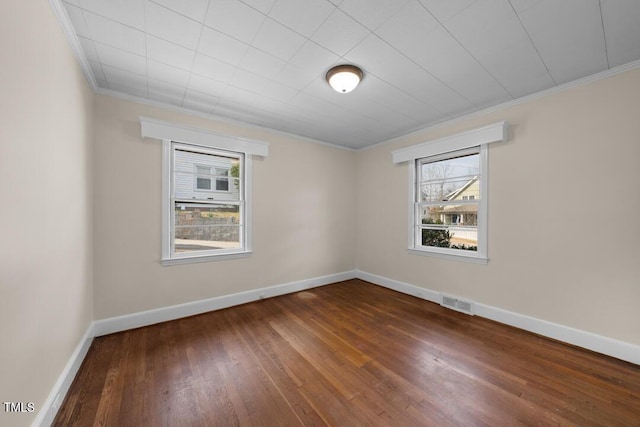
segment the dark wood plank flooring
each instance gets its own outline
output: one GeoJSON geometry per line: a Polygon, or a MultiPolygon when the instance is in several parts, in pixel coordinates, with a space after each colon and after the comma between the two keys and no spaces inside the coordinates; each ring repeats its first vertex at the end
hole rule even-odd
{"type": "Polygon", "coordinates": [[[477,317],[464,315],[428,302],[357,280],[353,280],[183,319],[96,338],[53,424],[63,426],[221,426],[244,425],[277,426],[321,425],[342,426],[504,426],[527,425],[640,426],[640,366],[603,356],[477,317]]]}

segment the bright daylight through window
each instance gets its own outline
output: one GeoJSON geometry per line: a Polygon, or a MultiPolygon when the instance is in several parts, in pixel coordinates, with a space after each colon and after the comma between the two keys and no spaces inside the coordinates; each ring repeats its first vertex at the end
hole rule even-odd
{"type": "Polygon", "coordinates": [[[172,254],[196,253],[202,255],[213,255],[243,248],[244,218],[244,189],[242,176],[244,159],[244,154],[221,150],[217,150],[173,142],[172,147],[172,202],[173,206],[171,250],[172,254]]]}
{"type": "Polygon", "coordinates": [[[214,133],[210,131],[182,126],[140,116],[141,136],[162,141],[162,250],[161,265],[168,265],[229,259],[249,256],[252,251],[251,226],[251,199],[252,157],[267,158],[270,146],[263,142],[214,133]]]}
{"type": "Polygon", "coordinates": [[[416,195],[415,214],[416,246],[427,249],[434,248],[449,248],[455,250],[478,251],[478,222],[479,204],[481,200],[480,147],[415,160],[416,161],[416,195]]]}
{"type": "Polygon", "coordinates": [[[398,164],[407,162],[409,167],[409,240],[408,249],[410,253],[480,263],[488,263],[487,242],[488,182],[487,178],[488,162],[488,145],[495,142],[505,141],[507,137],[508,123],[499,122],[491,125],[393,151],[393,163],[398,164]]]}

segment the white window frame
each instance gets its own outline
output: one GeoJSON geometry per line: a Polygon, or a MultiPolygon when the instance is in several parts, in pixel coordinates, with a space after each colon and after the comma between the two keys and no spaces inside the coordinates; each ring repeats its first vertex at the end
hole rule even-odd
{"type": "Polygon", "coordinates": [[[154,138],[162,141],[162,243],[161,264],[165,266],[181,264],[243,258],[249,256],[252,252],[252,156],[267,157],[269,153],[269,147],[267,143],[224,135],[201,129],[187,127],[145,117],[140,117],[141,131],[142,137],[154,138]],[[243,207],[244,221],[244,228],[241,240],[241,247],[237,249],[176,253],[173,249],[173,218],[174,200],[172,200],[173,165],[172,156],[174,142],[183,144],[239,153],[244,157],[244,171],[242,165],[240,172],[244,196],[243,207]]]}
{"type": "Polygon", "coordinates": [[[481,128],[397,150],[392,153],[394,163],[408,163],[408,253],[483,264],[488,263],[488,144],[507,140],[508,123],[504,122],[499,122],[481,128]],[[419,225],[420,213],[417,186],[419,160],[437,156],[444,158],[450,153],[479,146],[480,180],[480,200],[478,200],[478,238],[477,251],[423,246],[420,238],[419,225]]]}
{"type": "MultiPolygon", "coordinates": [[[[473,260],[479,262],[487,262],[486,248],[487,209],[486,184],[485,176],[487,164],[487,146],[483,145],[463,150],[458,150],[437,155],[415,159],[413,169],[415,175],[412,181],[413,196],[412,203],[413,215],[411,215],[411,231],[413,235],[411,239],[409,249],[422,255],[424,253],[431,255],[450,258],[457,258],[473,260]],[[477,251],[429,246],[422,245],[422,228],[420,227],[423,205],[420,200],[419,188],[420,184],[420,165],[426,160],[442,161],[455,158],[461,155],[475,154],[479,155],[479,170],[478,177],[480,189],[480,199],[473,202],[478,204],[477,223],[477,251]]],[[[459,200],[458,203],[466,203],[459,200]]]]}

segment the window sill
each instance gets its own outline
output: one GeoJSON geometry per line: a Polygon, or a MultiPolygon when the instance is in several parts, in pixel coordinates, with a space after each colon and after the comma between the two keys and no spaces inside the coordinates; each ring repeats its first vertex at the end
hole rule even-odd
{"type": "Polygon", "coordinates": [[[206,255],[194,256],[178,258],[164,258],[160,261],[162,266],[167,266],[185,264],[219,261],[237,259],[249,257],[253,251],[248,251],[238,252],[214,255],[206,255]]]}
{"type": "Polygon", "coordinates": [[[456,254],[446,253],[431,251],[409,248],[408,252],[415,255],[426,256],[444,259],[479,264],[488,264],[488,258],[482,256],[469,254],[456,254]]]}

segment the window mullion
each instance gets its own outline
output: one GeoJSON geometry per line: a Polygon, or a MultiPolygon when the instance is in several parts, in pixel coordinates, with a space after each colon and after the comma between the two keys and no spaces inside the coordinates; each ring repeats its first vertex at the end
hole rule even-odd
{"type": "Polygon", "coordinates": [[[243,202],[241,200],[237,201],[228,201],[220,199],[174,199],[174,204],[181,204],[200,205],[198,204],[205,205],[239,205],[243,202]]]}
{"type": "Polygon", "coordinates": [[[426,202],[422,202],[416,203],[422,207],[437,206],[447,206],[468,205],[472,205],[477,204],[482,200],[479,198],[475,198],[477,199],[466,200],[444,201],[426,202]]]}

